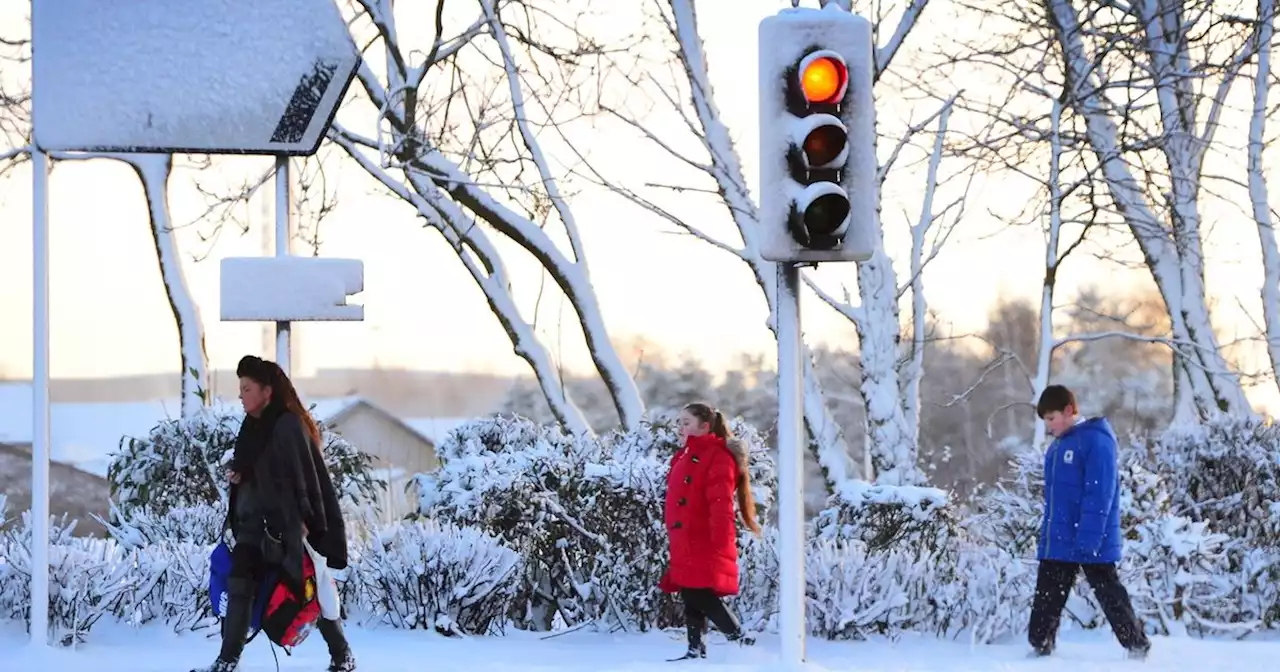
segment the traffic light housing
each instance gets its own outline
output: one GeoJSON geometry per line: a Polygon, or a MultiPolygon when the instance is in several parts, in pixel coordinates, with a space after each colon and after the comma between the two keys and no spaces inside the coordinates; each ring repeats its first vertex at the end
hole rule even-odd
{"type": "Polygon", "coordinates": [[[875,115],[872,91],[872,33],[869,21],[831,4],[823,9],[793,8],[764,19],[759,25],[761,254],[767,261],[784,262],[865,261],[871,257],[879,238],[875,234],[879,187],[875,151],[875,115]]]}

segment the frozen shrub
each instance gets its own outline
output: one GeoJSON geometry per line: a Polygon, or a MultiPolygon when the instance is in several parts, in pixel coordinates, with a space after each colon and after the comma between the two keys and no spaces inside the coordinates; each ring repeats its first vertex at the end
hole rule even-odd
{"type": "Polygon", "coordinates": [[[361,553],[349,574],[358,605],[370,612],[372,616],[396,628],[429,629],[448,635],[496,633],[510,609],[520,584],[521,557],[493,537],[478,530],[418,521],[403,523],[389,527],[361,553]]]}
{"type": "Polygon", "coordinates": [[[829,540],[858,540],[871,551],[909,548],[918,550],[922,557],[944,547],[956,532],[957,522],[946,491],[928,487],[873,484],[857,480],[849,480],[831,497],[827,508],[819,512],[812,523],[817,536],[829,540]]]}
{"type": "Polygon", "coordinates": [[[156,514],[148,508],[138,508],[125,515],[113,503],[111,517],[115,522],[98,519],[107,528],[108,534],[123,546],[130,548],[141,548],[153,545],[183,543],[212,546],[220,540],[227,514],[226,508],[220,505],[201,503],[190,507],[180,508],[170,508],[163,514],[156,514]]]}
{"type": "MultiPolygon", "coordinates": [[[[112,498],[122,514],[129,515],[135,509],[146,508],[150,513],[164,515],[170,508],[191,508],[203,504],[225,504],[227,493],[226,466],[230,461],[243,416],[242,412],[225,408],[210,408],[193,417],[165,421],[153,428],[147,438],[123,438],[118,452],[113,455],[108,470],[112,498]]],[[[386,485],[374,475],[371,457],[322,425],[322,452],[340,498],[352,503],[374,501],[386,485]]]]}
{"type": "MultiPolygon", "coordinates": [[[[515,621],[525,627],[546,631],[559,623],[569,625],[600,620],[621,628],[641,630],[675,624],[680,616],[673,600],[656,589],[666,565],[666,532],[662,522],[666,475],[677,446],[676,434],[669,423],[646,423],[635,432],[616,432],[600,437],[570,437],[554,427],[540,426],[522,418],[492,418],[460,427],[438,448],[442,466],[436,474],[418,479],[422,514],[460,525],[474,525],[500,538],[525,557],[525,576],[515,621]]],[[[752,454],[751,473],[760,517],[766,517],[776,482],[771,458],[759,434],[737,421],[731,427],[752,454]]]]}
{"type": "MultiPolygon", "coordinates": [[[[113,616],[133,588],[129,575],[131,568],[114,542],[97,539],[73,537],[74,523],[52,524],[50,531],[49,622],[54,640],[64,645],[82,643],[92,626],[105,616],[113,616]]],[[[31,541],[30,514],[24,514],[19,527],[0,533],[0,616],[30,623],[31,541]]]]}

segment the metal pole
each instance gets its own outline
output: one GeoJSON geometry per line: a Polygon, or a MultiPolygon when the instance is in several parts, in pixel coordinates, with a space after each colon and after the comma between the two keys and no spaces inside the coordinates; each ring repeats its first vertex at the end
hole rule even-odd
{"type": "Polygon", "coordinates": [[[48,155],[36,148],[32,152],[33,192],[33,383],[31,521],[32,528],[31,549],[31,585],[30,642],[33,647],[43,648],[48,646],[49,569],[50,506],[49,502],[50,442],[51,430],[49,399],[50,362],[48,189],[49,167],[48,155]]]}
{"type": "MultiPolygon", "coordinates": [[[[276,156],[275,183],[275,258],[287,258],[290,253],[291,227],[291,198],[290,165],[288,156],[276,156]]],[[[276,360],[286,375],[291,375],[291,323],[286,321],[277,321],[276,326],[276,360]]]]}
{"type": "Polygon", "coordinates": [[[778,402],[779,406],[778,435],[779,569],[779,609],[781,644],[781,662],[784,667],[799,667],[805,659],[805,541],[803,499],[803,473],[805,438],[802,410],[802,391],[803,379],[799,292],[800,274],[798,265],[791,263],[777,263],[777,281],[778,402]]]}

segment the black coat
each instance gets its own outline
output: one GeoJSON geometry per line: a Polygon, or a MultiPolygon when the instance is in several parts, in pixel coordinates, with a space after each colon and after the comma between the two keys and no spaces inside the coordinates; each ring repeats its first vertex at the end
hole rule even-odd
{"type": "Polygon", "coordinates": [[[301,588],[303,555],[302,534],[304,524],[313,548],[326,557],[328,565],[338,570],[347,567],[347,553],[345,528],[335,491],[319,450],[313,444],[301,419],[292,413],[268,410],[261,418],[246,417],[237,440],[236,453],[232,468],[242,474],[241,483],[232,485],[230,492],[230,520],[237,543],[262,544],[265,530],[284,542],[284,560],[279,565],[285,577],[297,590],[301,588]]]}

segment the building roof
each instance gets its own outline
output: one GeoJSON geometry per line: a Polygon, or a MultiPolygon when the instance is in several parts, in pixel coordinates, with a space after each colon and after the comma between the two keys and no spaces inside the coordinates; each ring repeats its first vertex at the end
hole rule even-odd
{"type": "Polygon", "coordinates": [[[404,423],[410,427],[417,433],[427,439],[435,446],[439,446],[453,430],[475,419],[473,418],[454,417],[456,418],[405,418],[404,423]]]}

